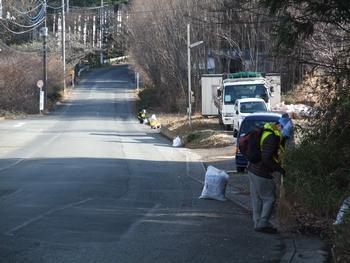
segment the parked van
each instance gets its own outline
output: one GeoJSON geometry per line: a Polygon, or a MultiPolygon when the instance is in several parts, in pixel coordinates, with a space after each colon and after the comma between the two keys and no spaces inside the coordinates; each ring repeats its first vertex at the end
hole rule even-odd
{"type": "Polygon", "coordinates": [[[237,133],[240,127],[240,125],[244,119],[246,117],[252,113],[257,112],[265,112],[268,110],[268,106],[264,100],[263,99],[255,98],[246,98],[244,99],[237,99],[234,105],[233,122],[233,130],[236,134],[237,133]]]}

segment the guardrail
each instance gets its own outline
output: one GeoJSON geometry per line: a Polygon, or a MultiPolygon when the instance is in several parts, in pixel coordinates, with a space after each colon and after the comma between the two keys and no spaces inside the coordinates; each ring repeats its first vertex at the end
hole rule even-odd
{"type": "Polygon", "coordinates": [[[129,56],[122,56],[120,57],[119,57],[107,59],[104,60],[104,63],[112,63],[125,61],[128,57],[129,56]]]}

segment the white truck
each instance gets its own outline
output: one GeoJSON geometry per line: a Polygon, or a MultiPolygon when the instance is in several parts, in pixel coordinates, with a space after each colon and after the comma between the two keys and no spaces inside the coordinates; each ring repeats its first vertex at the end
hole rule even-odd
{"type": "Polygon", "coordinates": [[[266,74],[264,77],[261,73],[255,72],[240,72],[227,75],[227,76],[216,74],[206,74],[202,76],[202,115],[206,116],[211,115],[219,115],[219,122],[228,129],[233,128],[234,106],[237,99],[250,98],[260,98],[264,100],[268,106],[268,110],[273,106],[281,102],[280,74],[266,74]]]}

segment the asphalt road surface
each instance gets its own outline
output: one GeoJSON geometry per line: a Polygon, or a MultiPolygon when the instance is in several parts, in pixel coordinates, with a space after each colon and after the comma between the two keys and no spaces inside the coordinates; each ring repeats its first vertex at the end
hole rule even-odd
{"type": "Polygon", "coordinates": [[[203,186],[192,178],[204,175],[203,165],[193,158],[188,150],[171,148],[171,143],[145,125],[139,124],[133,113],[134,83],[126,65],[99,69],[89,72],[72,93],[71,99],[46,116],[36,116],[20,120],[7,120],[0,123],[0,262],[60,262],[69,263],[108,262],[279,262],[285,248],[280,235],[271,235],[254,232],[250,216],[247,212],[229,201],[225,202],[198,199],[203,186]]]}

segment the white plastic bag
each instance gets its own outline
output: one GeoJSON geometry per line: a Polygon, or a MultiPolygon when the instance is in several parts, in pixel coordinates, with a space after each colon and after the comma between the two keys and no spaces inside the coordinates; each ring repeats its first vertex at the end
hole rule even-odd
{"type": "Polygon", "coordinates": [[[182,146],[182,142],[180,137],[179,136],[175,136],[177,137],[173,139],[173,147],[181,147],[182,146]]]}
{"type": "Polygon", "coordinates": [[[157,119],[155,114],[152,114],[150,120],[151,121],[156,121],[157,119]]]}
{"type": "Polygon", "coordinates": [[[209,166],[206,172],[204,185],[201,196],[198,198],[205,199],[213,199],[221,201],[226,201],[225,195],[226,187],[229,177],[229,175],[224,171],[218,169],[213,166],[209,166]]]}
{"type": "Polygon", "coordinates": [[[346,214],[349,213],[350,209],[350,196],[344,200],[341,207],[338,212],[337,217],[333,225],[339,225],[344,223],[344,219],[346,214]]]}

